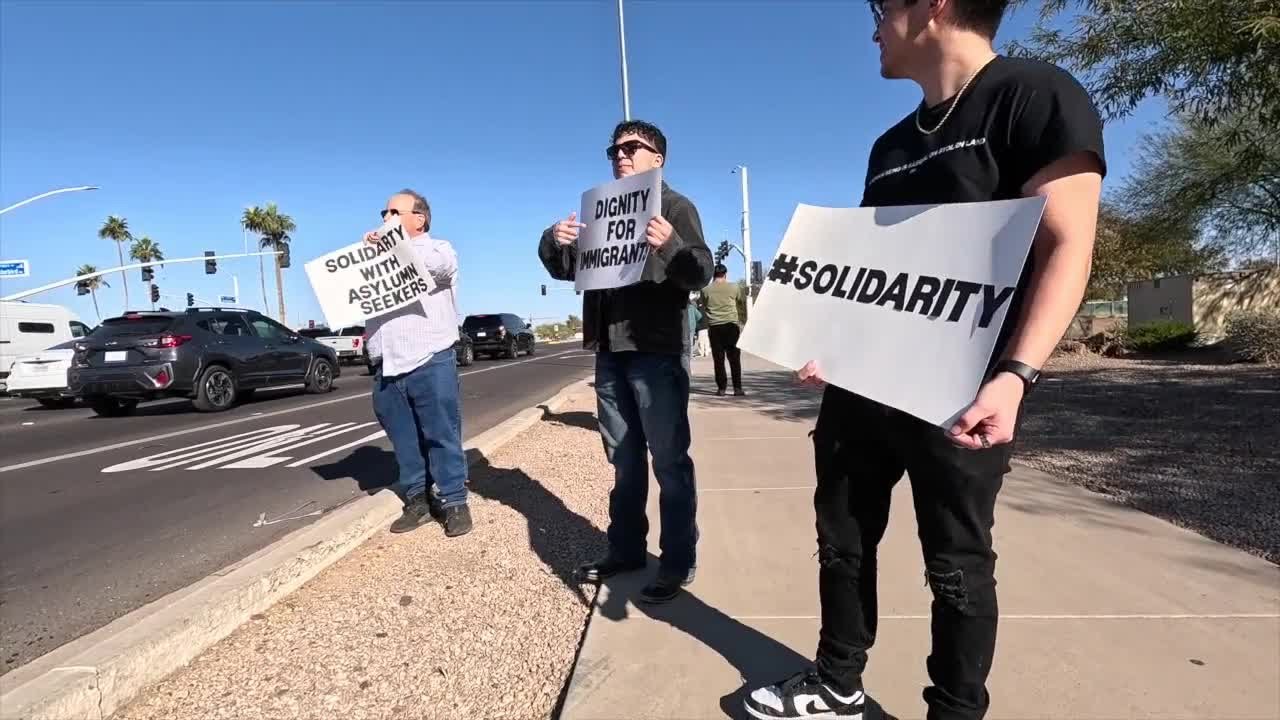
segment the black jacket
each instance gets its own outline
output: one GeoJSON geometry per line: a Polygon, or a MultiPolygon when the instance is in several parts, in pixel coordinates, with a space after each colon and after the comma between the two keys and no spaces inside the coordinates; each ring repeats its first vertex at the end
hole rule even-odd
{"type": "MultiPolygon", "coordinates": [[[[713,270],[712,254],[705,242],[697,209],[689,199],[673,190],[664,182],[662,186],[662,215],[674,227],[670,239],[661,249],[648,255],[641,282],[623,288],[585,291],[583,298],[583,348],[595,351],[635,351],[674,354],[682,354],[687,327],[686,311],[689,293],[703,288],[711,281],[713,270]]],[[[551,227],[541,235],[538,254],[553,279],[568,281],[575,280],[577,249],[575,245],[562,246],[554,239],[551,227]]]]}

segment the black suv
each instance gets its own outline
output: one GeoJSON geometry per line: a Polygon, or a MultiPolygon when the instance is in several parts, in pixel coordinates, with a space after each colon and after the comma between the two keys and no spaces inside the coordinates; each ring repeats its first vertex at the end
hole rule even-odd
{"type": "Polygon", "coordinates": [[[70,392],[86,401],[101,416],[129,415],[141,401],[167,397],[189,397],[198,411],[224,411],[262,387],[301,383],[312,393],[328,393],[340,371],[334,349],[291,330],[254,310],[194,308],[181,312],[133,312],[106,320],[94,333],[77,343],[68,379],[70,392]]]}
{"type": "Polygon", "coordinates": [[[521,351],[533,356],[535,349],[535,337],[531,328],[519,317],[513,314],[487,314],[485,315],[470,315],[465,318],[462,329],[464,335],[472,341],[474,352],[477,356],[484,354],[500,355],[508,358],[515,358],[521,351]]]}

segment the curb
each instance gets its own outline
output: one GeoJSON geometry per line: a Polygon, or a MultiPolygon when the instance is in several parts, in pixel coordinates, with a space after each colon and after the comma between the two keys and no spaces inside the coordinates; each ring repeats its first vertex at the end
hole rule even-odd
{"type": "MultiPolygon", "coordinates": [[[[0,678],[0,718],[7,720],[104,720],[146,688],[185,665],[259,613],[264,611],[383,529],[401,511],[401,501],[388,491],[355,500],[230,566],[144,606],[13,671],[0,678]]],[[[464,443],[469,455],[488,456],[588,387],[588,379],[570,384],[544,403],[524,410],[464,443]]]]}

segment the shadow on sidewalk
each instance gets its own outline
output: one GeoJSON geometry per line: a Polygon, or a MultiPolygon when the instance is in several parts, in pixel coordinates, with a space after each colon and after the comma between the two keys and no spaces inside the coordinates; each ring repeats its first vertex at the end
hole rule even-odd
{"type": "Polygon", "coordinates": [[[703,372],[696,372],[692,378],[690,392],[690,409],[694,411],[715,408],[732,408],[754,411],[770,419],[788,421],[811,421],[816,419],[823,390],[799,385],[791,372],[783,370],[755,370],[743,373],[745,397],[734,397],[730,387],[728,396],[717,398],[715,383],[709,369],[703,372]]]}
{"type": "MultiPolygon", "coordinates": [[[[526,518],[531,549],[551,572],[587,606],[595,590],[578,582],[576,572],[580,564],[607,551],[607,536],[588,519],[568,508],[561,499],[521,469],[495,467],[477,453],[472,459],[470,489],[477,495],[506,505],[526,518]]],[[[601,615],[614,622],[624,620],[631,609],[637,609],[652,619],[666,623],[705,644],[736,668],[748,686],[773,681],[804,666],[809,661],[781,643],[711,607],[690,592],[686,592],[670,605],[651,608],[629,606],[626,601],[637,593],[650,574],[644,573],[607,580],[608,599],[600,608],[601,615]]],[[[731,718],[741,715],[743,689],[739,688],[724,696],[720,705],[731,718]]],[[[657,558],[650,555],[650,567],[656,566],[657,558]]],[[[592,417],[590,413],[570,413],[592,417]]]]}

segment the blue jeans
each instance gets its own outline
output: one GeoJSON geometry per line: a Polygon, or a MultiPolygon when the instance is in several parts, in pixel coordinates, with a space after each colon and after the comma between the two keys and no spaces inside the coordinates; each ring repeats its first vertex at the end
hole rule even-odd
{"type": "Polygon", "coordinates": [[[653,468],[659,487],[661,568],[677,574],[689,571],[696,564],[696,489],[694,465],[689,453],[691,435],[688,415],[689,375],[683,370],[681,356],[635,352],[601,352],[596,355],[596,387],[600,431],[608,460],[615,467],[615,485],[610,495],[608,539],[612,555],[624,561],[641,560],[646,556],[648,525],[646,506],[649,483],[649,453],[653,455],[653,468]]]}
{"type": "Polygon", "coordinates": [[[380,367],[373,382],[373,407],[378,420],[391,441],[399,468],[398,480],[391,488],[406,502],[430,490],[446,507],[464,504],[467,498],[467,464],[461,444],[460,383],[453,350],[449,349],[437,353],[424,364],[406,374],[385,378],[380,367]]]}

